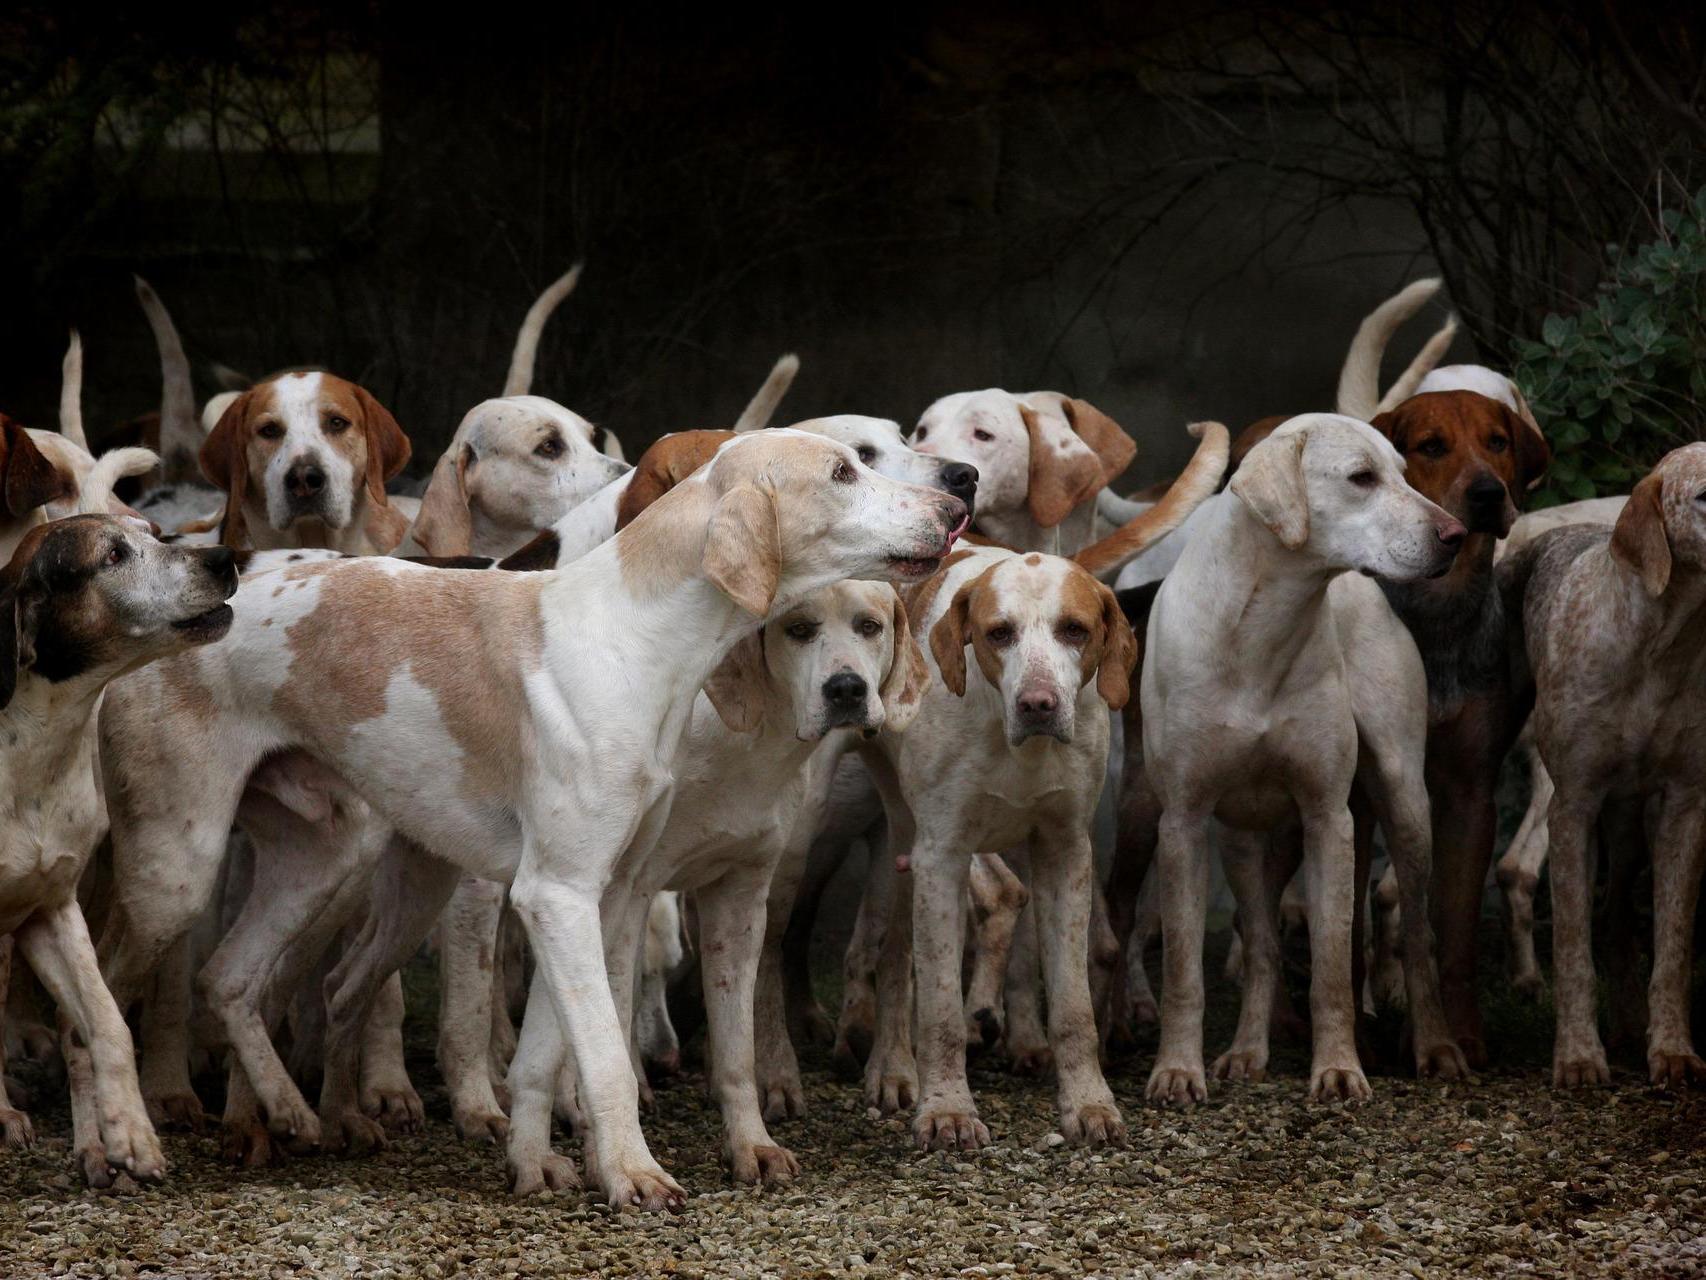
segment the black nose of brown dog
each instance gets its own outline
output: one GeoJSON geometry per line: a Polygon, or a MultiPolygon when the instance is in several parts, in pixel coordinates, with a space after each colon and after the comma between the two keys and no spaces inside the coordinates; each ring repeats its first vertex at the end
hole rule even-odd
{"type": "Polygon", "coordinates": [[[1473,507],[1491,505],[1502,505],[1505,498],[1505,488],[1497,478],[1487,474],[1481,474],[1469,486],[1466,493],[1469,504],[1473,507]]]}
{"type": "Polygon", "coordinates": [[[324,489],[327,477],[325,472],[317,463],[310,461],[301,461],[291,466],[285,475],[285,485],[287,493],[294,499],[305,500],[313,498],[324,489]]]}

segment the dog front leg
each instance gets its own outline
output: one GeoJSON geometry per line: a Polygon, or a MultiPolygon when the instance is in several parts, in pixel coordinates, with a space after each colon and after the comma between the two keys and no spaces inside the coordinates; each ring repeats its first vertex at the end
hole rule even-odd
{"type": "Polygon", "coordinates": [[[881,845],[873,847],[870,876],[886,878],[888,888],[876,898],[888,906],[884,913],[873,920],[873,933],[880,943],[875,975],[874,1037],[865,1068],[864,1089],[867,1105],[885,1115],[913,1108],[918,1095],[918,1080],[913,1038],[914,1016],[913,979],[913,906],[914,878],[911,872],[899,873],[881,845]]]}
{"type": "MultiPolygon", "coordinates": [[[[791,971],[798,958],[789,958],[786,936],[794,927],[794,907],[798,886],[811,855],[798,840],[788,843],[768,889],[765,930],[754,999],[755,1038],[757,1085],[765,1124],[806,1116],[807,1104],[791,1033],[790,1012],[799,994],[790,992],[791,971]]],[[[810,1004],[827,1029],[828,1023],[812,994],[810,1004]]],[[[805,976],[809,994],[809,964],[805,976]]]]}
{"type": "Polygon", "coordinates": [[[98,1141],[78,1148],[86,1179],[93,1186],[107,1186],[120,1170],[141,1181],[157,1181],[165,1175],[165,1160],[142,1099],[135,1068],[133,1039],[114,999],[102,981],[94,949],[80,907],[73,901],[37,912],[16,933],[17,942],[36,975],[51,994],[82,1044],[66,1036],[68,1070],[73,1056],[87,1050],[98,1141]]]}
{"type": "Polygon", "coordinates": [[[1540,874],[1547,859],[1549,842],[1547,816],[1554,788],[1550,776],[1526,739],[1530,762],[1531,800],[1515,836],[1497,865],[1496,877],[1501,893],[1502,922],[1504,927],[1509,975],[1513,989],[1520,995],[1536,999],[1544,989],[1544,980],[1537,959],[1534,941],[1534,906],[1540,874]]]}
{"type": "Polygon", "coordinates": [[[1241,942],[1241,999],[1238,1023],[1231,1047],[1212,1064],[1215,1079],[1258,1081],[1264,1080],[1268,1063],[1271,1013],[1280,976],[1280,947],[1278,913],[1280,887],[1269,873],[1268,839],[1260,833],[1222,829],[1221,860],[1235,901],[1241,942]]]}
{"type": "Polygon", "coordinates": [[[1667,788],[1653,850],[1654,933],[1655,947],[1650,987],[1647,1041],[1650,1082],[1671,1089],[1706,1083],[1706,1063],[1694,1052],[1689,1015],[1689,998],[1693,955],[1692,940],[1703,867],[1706,863],[1706,807],[1690,786],[1667,788]]]}
{"type": "Polygon", "coordinates": [[[913,889],[912,927],[920,1099],[913,1125],[914,1142],[922,1150],[972,1150],[987,1145],[991,1136],[977,1114],[966,1077],[964,1021],[960,987],[964,939],[964,902],[970,855],[953,847],[943,835],[922,825],[914,842],[911,858],[913,889]]]}
{"type": "MultiPolygon", "coordinates": [[[[1053,1066],[1052,1053],[1044,1024],[1041,995],[1041,952],[1035,899],[1034,895],[1019,911],[1004,977],[1003,996],[1005,1007],[1005,1048],[1012,1071],[1022,1075],[1042,1076],[1053,1066]]],[[[1030,857],[1028,849],[1016,848],[1004,854],[1023,884],[1030,878],[1030,857]]]]}
{"type": "Polygon", "coordinates": [[[1352,943],[1354,927],[1355,871],[1354,829],[1349,809],[1341,805],[1303,811],[1311,965],[1310,1003],[1313,1040],[1310,1097],[1317,1102],[1332,1099],[1362,1101],[1372,1097],[1355,1045],[1356,1004],[1352,988],[1352,943]]]}
{"type": "Polygon", "coordinates": [[[471,875],[461,876],[440,926],[440,996],[438,1058],[449,1096],[454,1125],[463,1140],[502,1143],[507,1136],[509,1122],[493,1090],[489,1056],[496,1002],[494,995],[500,929],[506,894],[503,885],[471,875]]]}
{"type": "Polygon", "coordinates": [[[1556,1016],[1553,1074],[1555,1088],[1610,1084],[1609,1070],[1596,1022],[1591,910],[1593,830],[1600,797],[1580,795],[1574,788],[1561,784],[1554,794],[1548,816],[1551,850],[1551,891],[1553,910],[1553,952],[1556,1016]]]}
{"type": "Polygon", "coordinates": [[[1047,991],[1049,1041],[1057,1067],[1059,1111],[1063,1135],[1071,1142],[1089,1145],[1124,1145],[1125,1126],[1101,1070],[1088,964],[1095,859],[1084,817],[1071,818],[1030,838],[1033,900],[1042,945],[1042,968],[1047,991]]]}
{"type": "Polygon", "coordinates": [[[379,1120],[387,1130],[397,1132],[417,1132],[424,1123],[424,1106],[408,1075],[404,1058],[403,1025],[406,1012],[400,972],[395,972],[381,987],[363,1031],[363,1042],[360,1057],[360,1104],[364,1113],[379,1120]]]}
{"type": "Polygon", "coordinates": [[[6,1084],[5,1018],[9,991],[14,940],[11,934],[0,935],[0,1133],[9,1149],[22,1149],[34,1145],[33,1127],[27,1115],[11,1106],[6,1084]]]}
{"type": "Polygon", "coordinates": [[[1204,978],[1202,957],[1208,894],[1208,814],[1168,809],[1161,818],[1157,851],[1157,864],[1163,940],[1163,972],[1160,1045],[1145,1093],[1152,1102],[1186,1105],[1207,1100],[1207,1087],[1203,1061],[1204,978]]]}
{"type": "Polygon", "coordinates": [[[992,1048],[1002,1038],[1004,1020],[1001,988],[1022,914],[1030,899],[1030,891],[1000,855],[979,853],[972,858],[968,881],[976,927],[976,946],[964,1005],[968,1047],[992,1048]]]}

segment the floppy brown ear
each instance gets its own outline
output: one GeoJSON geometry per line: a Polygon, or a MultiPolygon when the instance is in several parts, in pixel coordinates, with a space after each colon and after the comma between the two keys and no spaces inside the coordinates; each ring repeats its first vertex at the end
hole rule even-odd
{"type": "Polygon", "coordinates": [[[1406,452],[1407,444],[1405,437],[1405,420],[1395,408],[1379,414],[1370,421],[1370,425],[1390,442],[1401,454],[1406,452]]]}
{"type": "Polygon", "coordinates": [[[1518,464],[1519,480],[1525,491],[1532,491],[1541,483],[1551,460],[1552,451],[1525,398],[1513,383],[1512,390],[1516,398],[1515,423],[1510,427],[1518,464]]]}
{"type": "Polygon", "coordinates": [[[1307,434],[1299,431],[1277,440],[1271,438],[1252,450],[1232,478],[1229,487],[1288,550],[1298,550],[1308,540],[1309,518],[1302,460],[1307,434]]]}
{"type": "Polygon", "coordinates": [[[219,534],[221,543],[235,548],[247,545],[246,521],[243,513],[248,481],[246,455],[248,413],[255,397],[252,388],[235,397],[226,407],[204,442],[198,456],[200,468],[211,484],[228,494],[219,534]]]}
{"type": "Polygon", "coordinates": [[[694,430],[666,436],[653,444],[642,456],[619,502],[615,527],[618,532],[654,502],[709,461],[723,444],[734,436],[734,432],[719,430],[694,430]]]}
{"type": "Polygon", "coordinates": [[[965,647],[969,641],[969,613],[972,593],[979,579],[974,579],[961,585],[947,610],[930,631],[929,644],[946,687],[957,696],[964,696],[966,685],[965,647]]]}
{"type": "Polygon", "coordinates": [[[1022,402],[1019,407],[1029,438],[1027,506],[1032,519],[1041,527],[1051,528],[1061,523],[1076,507],[1093,498],[1104,484],[1102,463],[1098,456],[1073,433],[1050,433],[1038,412],[1022,402]]]}
{"type": "Polygon", "coordinates": [[[1096,582],[1102,609],[1103,640],[1096,672],[1097,692],[1111,710],[1122,710],[1131,698],[1131,678],[1137,663],[1138,651],[1135,635],[1113,591],[1104,583],[1096,582]]]}
{"type": "Polygon", "coordinates": [[[42,453],[22,426],[0,415],[0,437],[3,441],[3,472],[0,476],[0,498],[8,515],[17,519],[50,502],[72,496],[75,490],[72,480],[60,472],[42,453]]]}
{"type": "Polygon", "coordinates": [[[1610,548],[1613,559],[1638,577],[1648,595],[1656,598],[1665,591],[1671,574],[1672,556],[1664,521],[1661,477],[1656,473],[1651,473],[1635,486],[1614,527],[1610,548]]]}
{"type": "Polygon", "coordinates": [[[765,661],[763,627],[759,626],[742,637],[714,670],[702,687],[726,727],[735,732],[755,731],[762,721],[765,701],[769,693],[769,675],[765,661]]]}
{"type": "Polygon", "coordinates": [[[414,541],[428,554],[434,556],[467,555],[471,549],[471,517],[466,482],[467,471],[475,459],[473,445],[464,443],[446,450],[436,464],[427,488],[423,495],[413,530],[414,541]]]}
{"type": "Polygon", "coordinates": [[[1137,444],[1115,421],[1086,401],[1075,398],[1062,400],[1062,410],[1073,430],[1096,455],[1100,464],[1102,486],[1110,484],[1122,474],[1136,456],[1137,444]]]}
{"type": "Polygon", "coordinates": [[[912,633],[908,612],[891,586],[892,612],[892,650],[890,668],[883,681],[881,693],[885,716],[885,728],[894,732],[902,732],[911,724],[918,711],[929,680],[929,672],[921,651],[912,633]]]}
{"type": "Polygon", "coordinates": [[[363,426],[366,436],[366,485],[370,501],[381,506],[389,505],[384,485],[402,471],[412,455],[411,443],[391,413],[363,387],[355,386],[354,394],[363,411],[363,426]]]}
{"type": "Polygon", "coordinates": [[[779,586],[781,563],[778,522],[772,498],[753,485],[741,483],[720,499],[710,520],[701,564],[709,580],[741,607],[759,619],[768,616],[779,586]]]}

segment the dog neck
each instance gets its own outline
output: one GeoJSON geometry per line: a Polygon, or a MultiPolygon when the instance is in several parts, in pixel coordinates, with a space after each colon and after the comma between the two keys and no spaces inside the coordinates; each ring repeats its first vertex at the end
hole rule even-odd
{"type": "Polygon", "coordinates": [[[376,510],[364,489],[358,492],[352,505],[350,520],[341,528],[336,528],[315,517],[297,519],[285,530],[274,529],[267,521],[264,505],[258,511],[252,501],[244,506],[244,522],[250,547],[255,550],[329,549],[350,555],[388,554],[400,544],[407,531],[407,520],[392,509],[376,510]],[[392,524],[400,525],[392,539],[392,524]]]}
{"type": "Polygon", "coordinates": [[[94,721],[105,686],[112,677],[112,671],[85,672],[66,680],[52,681],[28,670],[20,671],[14,697],[0,715],[0,743],[15,796],[33,779],[43,783],[64,775],[78,753],[91,747],[94,721]]]}
{"type": "Polygon", "coordinates": [[[1638,664],[1644,658],[1655,663],[1680,657],[1692,665],[1706,653],[1706,573],[1684,564],[1674,564],[1664,592],[1656,598],[1648,594],[1636,575],[1612,560],[1609,543],[1588,553],[1603,558],[1601,573],[1609,575],[1616,585],[1612,592],[1615,626],[1629,638],[1629,657],[1638,664]]]}
{"type": "Polygon", "coordinates": [[[1437,721],[1454,713],[1465,699],[1502,685],[1509,676],[1505,611],[1492,566],[1497,540],[1491,533],[1472,533],[1459,551],[1450,571],[1439,579],[1397,583],[1381,580],[1380,585],[1389,604],[1410,631],[1423,660],[1429,691],[1430,718],[1437,721]]]}
{"type": "Polygon", "coordinates": [[[1198,613],[1197,628],[1224,639],[1227,651],[1272,654],[1272,661],[1263,664],[1282,675],[1296,655],[1311,643],[1315,619],[1325,606],[1328,586],[1345,569],[1325,564],[1306,550],[1288,551],[1235,494],[1222,497],[1215,515],[1186,548],[1185,555],[1207,560],[1209,589],[1193,594],[1193,609],[1198,613]]]}

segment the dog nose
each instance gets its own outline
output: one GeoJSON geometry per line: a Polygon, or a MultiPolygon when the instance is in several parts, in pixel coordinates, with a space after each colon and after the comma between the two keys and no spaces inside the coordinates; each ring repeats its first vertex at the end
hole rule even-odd
{"type": "Polygon", "coordinates": [[[1461,523],[1455,520],[1451,520],[1438,528],[1437,533],[1439,540],[1445,547],[1454,552],[1460,547],[1466,537],[1466,529],[1461,523]]]}
{"type": "Polygon", "coordinates": [[[824,697],[831,709],[838,711],[853,711],[862,709],[867,695],[868,686],[864,678],[854,672],[841,672],[830,677],[823,686],[824,697]]]}
{"type": "Polygon", "coordinates": [[[970,495],[975,494],[978,475],[977,467],[964,463],[950,462],[943,465],[939,473],[942,484],[948,492],[969,503],[970,495]]]}
{"type": "Polygon", "coordinates": [[[1054,715],[1060,703],[1057,694],[1051,689],[1040,688],[1021,692],[1017,699],[1017,707],[1020,713],[1026,717],[1038,719],[1054,715]]]}
{"type": "Polygon", "coordinates": [[[317,494],[325,487],[326,475],[324,471],[317,463],[310,461],[301,461],[291,466],[285,476],[286,489],[290,496],[302,499],[311,498],[317,494]]]}
{"type": "Polygon", "coordinates": [[[1469,486],[1466,492],[1467,499],[1471,505],[1481,505],[1502,504],[1506,494],[1503,484],[1496,478],[1490,475],[1484,474],[1475,479],[1469,486]]]}
{"type": "Polygon", "coordinates": [[[235,553],[231,547],[222,545],[200,550],[199,554],[205,567],[211,576],[228,588],[228,593],[235,590],[238,578],[235,553]]]}

